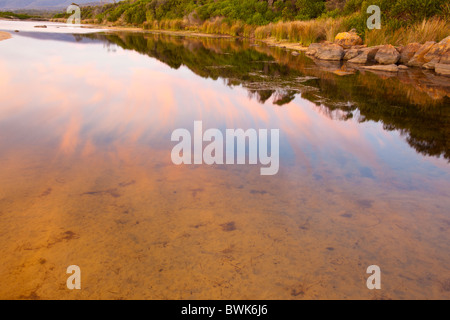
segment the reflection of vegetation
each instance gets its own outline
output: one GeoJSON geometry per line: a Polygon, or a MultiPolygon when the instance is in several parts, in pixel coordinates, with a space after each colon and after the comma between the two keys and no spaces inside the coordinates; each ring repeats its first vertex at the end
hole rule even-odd
{"type": "Polygon", "coordinates": [[[359,114],[358,120],[381,122],[386,130],[398,130],[404,135],[411,146],[421,153],[433,156],[442,156],[450,160],[450,103],[449,87],[437,88],[434,82],[427,87],[428,79],[424,76],[418,80],[416,73],[410,78],[403,79],[396,77],[384,78],[372,73],[356,73],[343,77],[322,70],[315,65],[313,61],[303,55],[296,57],[279,48],[253,46],[248,42],[225,39],[190,39],[153,34],[143,34],[121,33],[123,34],[83,35],[83,37],[100,38],[107,42],[116,44],[126,49],[133,50],[157,59],[174,68],[184,65],[201,77],[226,80],[229,86],[242,86],[261,103],[266,103],[271,97],[273,103],[281,106],[293,100],[299,92],[303,97],[313,102],[325,113],[337,120],[348,120],[359,114]]]}

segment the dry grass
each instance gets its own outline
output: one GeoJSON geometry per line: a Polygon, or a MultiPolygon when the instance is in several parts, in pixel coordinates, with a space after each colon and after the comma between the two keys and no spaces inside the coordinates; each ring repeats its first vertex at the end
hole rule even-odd
{"type": "MultiPolygon", "coordinates": [[[[247,25],[241,21],[231,23],[222,18],[218,17],[204,22],[200,24],[196,23],[190,23],[185,19],[168,20],[148,22],[144,23],[144,29],[163,30],[186,30],[212,34],[238,36],[249,38],[265,39],[274,38],[279,41],[298,43],[303,46],[308,46],[312,43],[323,41],[334,41],[336,35],[341,32],[348,31],[347,28],[346,18],[339,18],[335,19],[331,18],[306,21],[296,21],[271,23],[264,26],[255,26],[247,25]]],[[[404,45],[414,42],[423,43],[427,41],[439,41],[446,37],[450,34],[450,23],[448,19],[438,18],[434,18],[406,27],[404,27],[393,30],[387,27],[379,30],[368,30],[365,34],[365,44],[371,46],[383,44],[404,45]]]]}
{"type": "Polygon", "coordinates": [[[323,40],[334,41],[336,34],[345,30],[343,19],[330,19],[325,19],[305,21],[279,22],[270,24],[256,28],[255,33],[255,37],[259,39],[264,39],[272,37],[276,38],[278,40],[286,40],[292,42],[298,42],[305,46],[315,42],[318,42],[323,40]]]}
{"type": "Polygon", "coordinates": [[[174,19],[172,20],[163,20],[159,21],[145,22],[143,26],[144,29],[159,30],[157,29],[164,30],[175,30],[175,31],[188,29],[188,25],[186,20],[180,19],[174,19]]]}
{"type": "Polygon", "coordinates": [[[383,28],[379,30],[374,29],[366,32],[365,37],[365,41],[368,46],[380,45],[381,44],[404,45],[415,42],[422,43],[429,41],[439,41],[450,35],[450,21],[438,18],[427,20],[420,23],[417,23],[408,27],[403,27],[393,31],[386,28],[383,28]]]}

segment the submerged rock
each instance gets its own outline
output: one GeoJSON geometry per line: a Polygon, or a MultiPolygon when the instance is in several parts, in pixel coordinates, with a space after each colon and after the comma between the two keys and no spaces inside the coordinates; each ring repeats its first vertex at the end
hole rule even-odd
{"type": "Polygon", "coordinates": [[[396,64],[400,59],[400,55],[396,48],[391,45],[385,45],[380,48],[377,52],[375,56],[375,59],[379,64],[386,65],[396,64]]]}
{"type": "Polygon", "coordinates": [[[362,67],[362,68],[370,70],[380,71],[393,72],[398,72],[399,69],[397,65],[393,64],[389,64],[391,65],[380,65],[366,66],[362,67]]]}

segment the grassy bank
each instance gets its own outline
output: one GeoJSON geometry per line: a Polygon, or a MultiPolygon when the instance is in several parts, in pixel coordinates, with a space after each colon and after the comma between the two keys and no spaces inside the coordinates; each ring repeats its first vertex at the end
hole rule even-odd
{"type": "Polygon", "coordinates": [[[0,11],[0,18],[7,19],[14,19],[25,20],[29,19],[40,18],[40,17],[27,14],[14,12],[6,11],[0,11]]]}
{"type": "MultiPolygon", "coordinates": [[[[118,26],[132,26],[150,30],[169,30],[176,31],[185,30],[213,34],[218,34],[260,39],[272,39],[299,43],[304,46],[324,40],[332,41],[337,33],[355,28],[367,45],[387,44],[402,45],[412,42],[439,41],[450,34],[450,4],[445,0],[372,0],[370,4],[379,6],[381,10],[381,30],[368,30],[365,23],[371,14],[367,14],[368,2],[361,0],[226,0],[126,0],[117,3],[100,6],[87,6],[82,8],[82,22],[118,26]]],[[[54,17],[64,19],[69,15],[62,13],[54,17]]]]}

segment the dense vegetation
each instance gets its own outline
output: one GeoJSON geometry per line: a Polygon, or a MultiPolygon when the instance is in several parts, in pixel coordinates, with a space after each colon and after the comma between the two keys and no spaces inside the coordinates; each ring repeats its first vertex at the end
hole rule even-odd
{"type": "MultiPolygon", "coordinates": [[[[446,0],[282,0],[128,0],[102,6],[88,6],[82,8],[82,18],[85,22],[140,26],[149,29],[193,30],[211,33],[227,34],[235,36],[254,36],[258,26],[264,26],[285,23],[288,30],[290,21],[308,21],[313,19],[322,23],[321,28],[328,28],[333,25],[333,33],[355,28],[361,36],[365,38],[368,32],[366,25],[368,16],[366,8],[370,5],[377,5],[381,8],[382,16],[382,37],[379,32],[374,31],[371,38],[373,42],[384,40],[390,42],[401,42],[407,40],[398,38],[407,31],[411,36],[416,32],[419,24],[427,20],[435,22],[436,30],[428,31],[427,40],[436,40],[450,31],[450,3],[446,0]],[[386,39],[386,35],[390,35],[398,31],[397,37],[392,39],[386,39]],[[413,25],[416,30],[409,30],[413,25]]],[[[271,29],[259,30],[259,35],[264,37],[275,36],[271,29]]],[[[319,40],[333,36],[320,31],[316,36],[312,36],[313,40],[319,40]]],[[[293,37],[288,34],[283,38],[293,41],[298,41],[303,37],[297,36],[293,37]]],[[[292,30],[294,36],[305,31],[299,30],[292,30]]],[[[55,18],[65,18],[67,14],[59,14],[55,18]]]]}
{"type": "Polygon", "coordinates": [[[27,14],[18,13],[16,12],[4,11],[0,11],[0,18],[11,19],[18,19],[22,20],[36,18],[36,16],[31,16],[27,14]]]}

